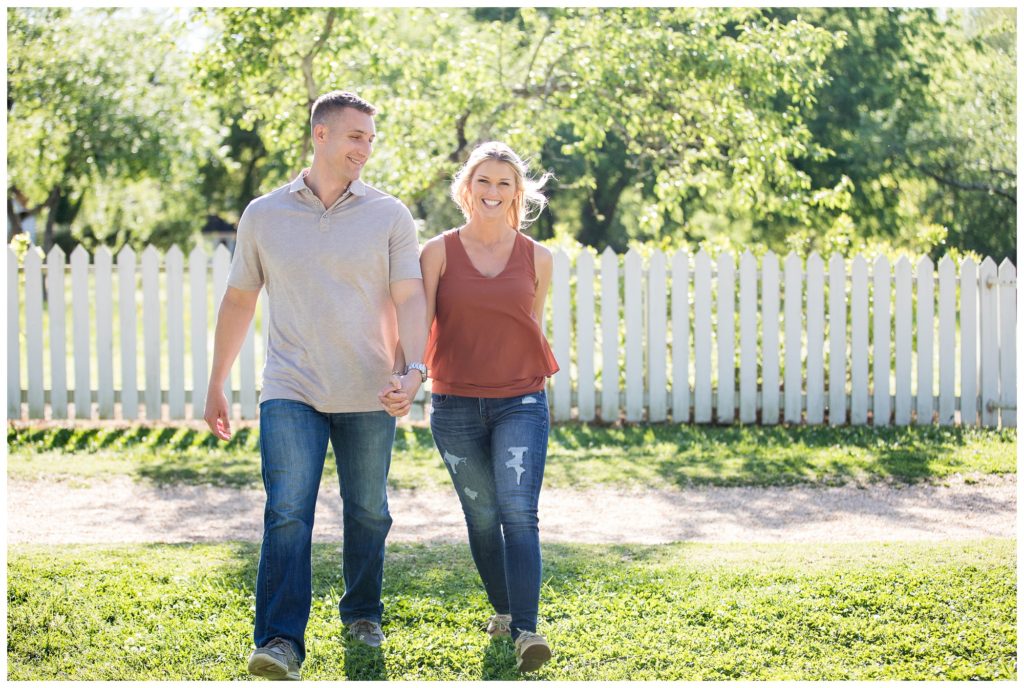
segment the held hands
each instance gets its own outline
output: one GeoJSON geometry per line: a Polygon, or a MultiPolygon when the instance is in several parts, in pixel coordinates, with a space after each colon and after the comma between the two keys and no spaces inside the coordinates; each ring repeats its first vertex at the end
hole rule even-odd
{"type": "Polygon", "coordinates": [[[411,404],[421,384],[422,379],[419,371],[413,370],[404,375],[392,374],[389,381],[389,385],[379,392],[378,398],[386,412],[393,417],[400,417],[408,414],[411,408],[411,404]]]}

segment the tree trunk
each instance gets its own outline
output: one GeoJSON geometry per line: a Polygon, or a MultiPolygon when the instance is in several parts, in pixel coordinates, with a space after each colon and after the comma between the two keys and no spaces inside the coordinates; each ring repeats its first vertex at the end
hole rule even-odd
{"type": "Polygon", "coordinates": [[[43,246],[44,254],[48,254],[54,243],[54,235],[55,215],[57,203],[59,199],[59,187],[54,185],[44,206],[47,212],[47,218],[43,238],[43,246]]]}

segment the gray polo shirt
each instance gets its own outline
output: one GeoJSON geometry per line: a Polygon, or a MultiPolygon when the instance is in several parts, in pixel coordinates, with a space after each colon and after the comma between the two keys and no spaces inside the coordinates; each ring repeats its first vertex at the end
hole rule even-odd
{"type": "Polygon", "coordinates": [[[388,285],[402,279],[421,279],[415,226],[409,210],[397,199],[357,180],[329,210],[304,183],[305,169],[294,181],[252,201],[240,218],[228,285],[245,291],[266,288],[270,318],[268,353],[263,373],[261,400],[288,399],[304,402],[322,412],[361,412],[382,410],[376,395],[389,381],[398,336],[396,314],[388,285]]]}

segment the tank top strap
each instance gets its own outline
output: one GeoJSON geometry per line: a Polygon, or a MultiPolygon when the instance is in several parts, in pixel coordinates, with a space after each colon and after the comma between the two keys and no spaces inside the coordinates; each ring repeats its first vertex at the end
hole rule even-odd
{"type": "Polygon", "coordinates": [[[530,277],[535,280],[535,271],[533,241],[527,236],[520,231],[517,234],[515,247],[516,259],[524,264],[530,277]]]}
{"type": "Polygon", "coordinates": [[[445,271],[454,266],[456,269],[461,270],[465,267],[468,256],[462,246],[458,236],[459,228],[453,228],[443,233],[444,238],[445,256],[445,271]]]}

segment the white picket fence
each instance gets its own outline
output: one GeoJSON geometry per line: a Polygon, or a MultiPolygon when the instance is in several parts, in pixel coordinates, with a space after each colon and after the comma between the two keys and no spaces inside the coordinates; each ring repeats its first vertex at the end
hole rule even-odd
{"type": "MultiPolygon", "coordinates": [[[[891,424],[928,423],[1016,427],[1016,273],[1012,262],[939,260],[937,273],[930,258],[899,259],[891,269],[885,256],[876,259],[810,256],[805,265],[793,254],[780,261],[771,251],[758,261],[751,253],[719,255],[653,252],[646,261],[633,249],[622,258],[608,249],[599,258],[586,249],[575,260],[556,250],[550,302],[549,337],[561,370],[548,384],[554,420],[723,423],[891,424]]],[[[92,257],[79,246],[69,259],[55,247],[44,261],[38,250],[29,251],[22,264],[8,248],[8,418],[183,419],[201,417],[212,350],[213,324],[230,266],[230,253],[221,245],[211,257],[198,247],[186,257],[176,246],[163,255],[151,246],[138,257],[129,247],[114,256],[103,247],[92,257]],[[70,356],[66,325],[71,314],[70,356]],[[69,389],[68,368],[73,368],[73,387],[69,389]]],[[[267,300],[261,297],[260,338],[252,326],[227,386],[236,417],[257,417],[258,369],[266,349],[267,300]]],[[[423,418],[423,392],[413,416],[423,418]]]]}

